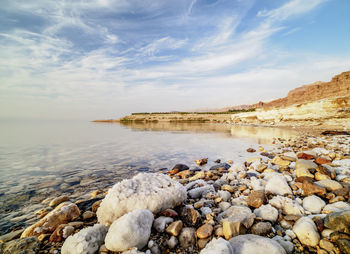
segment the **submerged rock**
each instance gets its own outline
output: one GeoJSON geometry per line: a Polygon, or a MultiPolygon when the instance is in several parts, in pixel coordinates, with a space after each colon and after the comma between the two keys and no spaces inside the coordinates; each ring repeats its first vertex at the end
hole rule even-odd
{"type": "Polygon", "coordinates": [[[67,238],[62,247],[61,252],[63,254],[93,254],[97,252],[104,241],[107,232],[107,228],[103,225],[99,224],[96,224],[92,227],[88,227],[71,236],[67,238]]]}
{"type": "Polygon", "coordinates": [[[118,219],[113,222],[109,229],[105,239],[105,244],[108,250],[115,251],[124,251],[130,248],[137,247],[135,248],[142,249],[146,245],[149,239],[151,231],[152,224],[154,218],[152,213],[148,210],[142,209],[138,210],[135,210],[131,212],[124,215],[118,219]]]}
{"type": "Polygon", "coordinates": [[[113,186],[109,191],[107,195],[103,200],[97,212],[98,221],[107,226],[111,224],[115,220],[127,213],[137,209],[147,209],[154,213],[157,213],[168,208],[171,208],[185,201],[187,197],[187,193],[185,187],[179,183],[173,180],[167,175],[151,173],[140,173],[131,179],[120,182],[113,186]]]}

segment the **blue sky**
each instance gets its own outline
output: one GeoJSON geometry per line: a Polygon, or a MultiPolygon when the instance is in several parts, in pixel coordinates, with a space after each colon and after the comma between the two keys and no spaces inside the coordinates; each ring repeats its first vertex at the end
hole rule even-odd
{"type": "Polygon", "coordinates": [[[350,15],[350,1],[346,0],[161,0],[60,0],[2,0],[0,11],[0,117],[71,119],[116,118],[132,112],[182,110],[189,110],[201,108],[214,108],[265,101],[285,96],[289,90],[301,85],[321,80],[327,81],[334,75],[350,69],[350,15]]]}

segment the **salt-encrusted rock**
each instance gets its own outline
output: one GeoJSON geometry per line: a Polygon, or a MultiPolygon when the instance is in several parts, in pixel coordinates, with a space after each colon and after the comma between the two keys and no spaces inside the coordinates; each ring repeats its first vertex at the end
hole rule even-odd
{"type": "Polygon", "coordinates": [[[154,220],[153,227],[159,232],[164,232],[166,225],[172,223],[174,221],[173,218],[161,216],[160,217],[154,220]]]}
{"type": "Polygon", "coordinates": [[[141,173],[128,180],[123,180],[122,182],[118,183],[111,188],[106,196],[103,200],[97,212],[98,221],[107,226],[111,224],[115,220],[127,213],[137,209],[147,209],[154,213],[157,213],[168,208],[171,208],[186,200],[187,194],[185,187],[181,184],[173,180],[167,175],[152,173],[141,173]]]}
{"type": "Polygon", "coordinates": [[[205,248],[201,250],[200,254],[234,254],[233,248],[231,247],[230,243],[222,238],[215,239],[214,237],[208,244],[207,244],[205,248]]]}
{"type": "Polygon", "coordinates": [[[269,221],[274,222],[277,220],[278,216],[278,210],[269,204],[267,205],[263,205],[253,211],[257,218],[258,217],[262,218],[265,220],[269,221]]]}
{"type": "Polygon", "coordinates": [[[284,249],[278,242],[268,238],[256,235],[250,234],[246,234],[248,235],[241,235],[234,237],[231,239],[229,241],[233,249],[233,253],[236,254],[267,254],[265,253],[274,254],[286,254],[286,251],[284,249]]]}
{"type": "Polygon", "coordinates": [[[226,220],[235,221],[242,223],[247,229],[251,227],[254,222],[255,217],[256,217],[248,207],[244,206],[231,206],[230,208],[225,211],[221,213],[217,216],[218,221],[226,220]]]}
{"type": "Polygon", "coordinates": [[[303,215],[305,212],[302,206],[296,201],[286,197],[278,196],[276,196],[270,200],[269,203],[270,204],[275,207],[279,209],[282,209],[283,213],[287,215],[303,215]]]}
{"type": "Polygon", "coordinates": [[[92,227],[88,227],[71,236],[67,238],[62,247],[61,252],[63,254],[93,254],[97,252],[99,248],[103,243],[107,232],[107,228],[101,224],[96,224],[92,227]]]}
{"type": "Polygon", "coordinates": [[[294,232],[297,236],[300,242],[305,245],[309,246],[316,247],[320,239],[320,236],[318,232],[315,224],[311,218],[307,217],[302,217],[294,224],[293,229],[294,232]]]}
{"type": "Polygon", "coordinates": [[[296,177],[300,177],[304,176],[313,178],[315,176],[309,172],[309,169],[315,169],[317,168],[317,164],[309,160],[299,159],[297,159],[295,167],[296,177]]]}
{"type": "Polygon", "coordinates": [[[112,223],[109,229],[105,239],[105,244],[107,248],[112,251],[123,251],[135,247],[141,249],[146,245],[149,239],[151,231],[152,224],[154,219],[153,215],[149,210],[143,209],[138,209],[124,215],[112,223]]]}
{"type": "Polygon", "coordinates": [[[324,206],[326,205],[325,201],[324,201],[320,198],[314,195],[310,196],[309,196],[303,199],[303,205],[304,209],[305,209],[311,212],[312,213],[319,214],[324,206]]]}
{"type": "Polygon", "coordinates": [[[350,210],[347,211],[337,212],[329,214],[325,217],[324,224],[325,227],[341,232],[350,233],[350,210]]]}
{"type": "Polygon", "coordinates": [[[265,187],[265,191],[268,193],[276,194],[279,195],[292,194],[292,191],[286,180],[284,176],[276,174],[269,179],[265,187]]]}
{"type": "Polygon", "coordinates": [[[343,211],[350,210],[350,206],[347,202],[339,201],[340,202],[331,203],[333,204],[328,204],[323,208],[322,213],[326,213],[339,212],[343,211]]]}
{"type": "Polygon", "coordinates": [[[62,203],[49,213],[43,218],[36,223],[29,227],[22,233],[21,238],[31,236],[38,236],[42,234],[53,232],[59,225],[67,223],[75,219],[80,215],[80,211],[76,204],[68,202],[62,203]]]}
{"type": "Polygon", "coordinates": [[[344,187],[341,184],[336,181],[328,179],[326,179],[324,180],[316,181],[315,184],[316,184],[327,189],[329,191],[334,191],[338,189],[342,189],[344,187]]]}

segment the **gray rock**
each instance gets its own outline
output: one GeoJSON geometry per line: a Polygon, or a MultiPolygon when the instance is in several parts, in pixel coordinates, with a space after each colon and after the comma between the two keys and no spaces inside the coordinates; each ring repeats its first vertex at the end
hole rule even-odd
{"type": "Polygon", "coordinates": [[[195,244],[195,228],[192,228],[186,227],[182,229],[181,234],[180,232],[179,240],[181,247],[186,248],[191,246],[195,244]]]}

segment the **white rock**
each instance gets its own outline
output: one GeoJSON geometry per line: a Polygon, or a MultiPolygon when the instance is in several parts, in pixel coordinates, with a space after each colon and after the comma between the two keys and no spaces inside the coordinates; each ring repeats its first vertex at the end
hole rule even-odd
{"type": "Polygon", "coordinates": [[[288,254],[294,253],[293,252],[294,248],[294,244],[291,242],[286,240],[282,237],[277,235],[278,236],[273,237],[272,240],[274,240],[278,242],[285,250],[288,254]]]}
{"type": "Polygon", "coordinates": [[[146,245],[148,241],[150,236],[153,219],[153,214],[149,210],[143,209],[139,209],[124,215],[118,219],[113,222],[109,229],[105,239],[105,244],[107,248],[112,251],[124,251],[130,248],[137,247],[135,248],[142,249],[146,245]]]}
{"type": "Polygon", "coordinates": [[[332,163],[336,165],[344,167],[348,167],[349,169],[350,165],[350,159],[343,159],[341,160],[334,160],[332,163]]]}
{"type": "Polygon", "coordinates": [[[158,218],[154,220],[153,227],[159,232],[164,232],[166,226],[174,221],[172,218],[163,216],[162,216],[158,217],[158,218]]]}
{"type": "Polygon", "coordinates": [[[220,202],[219,204],[219,208],[223,211],[227,210],[231,205],[230,203],[226,202],[220,202]]]}
{"type": "Polygon", "coordinates": [[[236,254],[267,254],[265,253],[272,254],[286,254],[286,252],[284,248],[277,242],[273,240],[266,237],[259,236],[257,235],[248,234],[244,235],[240,235],[232,238],[229,241],[233,249],[233,253],[236,254]]]}
{"type": "Polygon", "coordinates": [[[303,205],[304,209],[305,209],[311,212],[311,213],[318,214],[321,212],[322,208],[326,205],[325,201],[324,201],[320,198],[318,196],[312,195],[313,196],[309,196],[303,199],[303,205]]]}
{"type": "Polygon", "coordinates": [[[287,182],[285,177],[281,175],[277,175],[277,174],[275,175],[269,179],[265,187],[265,192],[279,195],[292,194],[292,191],[290,187],[287,182]]]}
{"type": "Polygon", "coordinates": [[[178,241],[177,237],[173,236],[171,236],[171,238],[166,242],[170,249],[171,249],[175,248],[178,243],[178,241]]]}
{"type": "Polygon", "coordinates": [[[74,227],[73,227],[69,225],[68,225],[64,227],[62,234],[63,238],[66,238],[71,235],[74,231],[74,227]]]}
{"type": "Polygon", "coordinates": [[[350,210],[350,205],[348,203],[341,201],[336,202],[331,204],[328,204],[323,208],[322,213],[326,213],[339,212],[347,210],[350,210]]]}
{"type": "Polygon", "coordinates": [[[96,224],[92,227],[88,227],[83,229],[77,233],[73,235],[68,237],[65,241],[62,247],[61,252],[63,254],[93,254],[97,252],[99,248],[103,243],[107,232],[107,228],[101,224],[96,224]]]}
{"type": "Polygon", "coordinates": [[[295,239],[296,237],[295,233],[291,230],[289,229],[288,228],[285,232],[285,234],[291,238],[291,239],[295,239]]]}
{"type": "Polygon", "coordinates": [[[202,214],[202,215],[206,216],[207,214],[211,214],[212,212],[212,210],[208,207],[202,207],[200,210],[202,214]]]}
{"type": "Polygon", "coordinates": [[[310,217],[302,217],[294,224],[293,229],[294,232],[302,244],[309,246],[316,247],[320,239],[320,236],[318,232],[315,224],[310,217]]]}
{"type": "Polygon", "coordinates": [[[258,208],[254,210],[254,215],[255,213],[256,217],[260,217],[264,219],[265,220],[269,221],[274,222],[278,219],[278,210],[270,205],[271,204],[266,204],[268,205],[263,205],[258,208]]]}
{"type": "Polygon", "coordinates": [[[321,233],[322,237],[324,238],[328,238],[329,239],[330,238],[330,234],[336,231],[329,229],[324,229],[321,233]]]}
{"type": "Polygon", "coordinates": [[[231,197],[231,193],[227,191],[224,191],[220,190],[216,193],[220,196],[218,197],[221,197],[223,201],[228,201],[231,197]]]}
{"type": "Polygon", "coordinates": [[[168,208],[172,208],[178,204],[186,200],[187,196],[185,187],[181,184],[173,180],[167,175],[152,173],[140,173],[131,179],[122,181],[113,186],[103,200],[97,212],[98,221],[107,226],[111,224],[115,220],[127,213],[137,209],[147,209],[154,213],[157,213],[168,208]]]}
{"type": "Polygon", "coordinates": [[[204,186],[189,190],[188,193],[188,194],[191,198],[196,199],[206,195],[206,194],[211,192],[215,193],[215,190],[213,186],[211,185],[206,185],[204,186]]]}
{"type": "Polygon", "coordinates": [[[323,179],[325,180],[316,181],[315,184],[316,184],[327,189],[329,191],[335,191],[333,190],[341,189],[343,186],[339,183],[336,181],[328,179],[323,179]]]}
{"type": "Polygon", "coordinates": [[[303,215],[305,212],[302,206],[297,202],[296,201],[286,197],[280,196],[276,196],[270,200],[269,203],[270,204],[275,207],[279,209],[282,209],[283,213],[287,215],[303,215]]]}
{"type": "Polygon", "coordinates": [[[242,223],[247,229],[251,227],[254,222],[255,217],[256,217],[252,212],[249,207],[243,206],[231,206],[231,207],[217,216],[217,219],[219,222],[225,219],[232,221],[237,221],[242,223]]]}
{"type": "Polygon", "coordinates": [[[234,205],[240,205],[247,206],[247,202],[248,196],[241,195],[240,197],[232,199],[231,204],[234,205]]]}
{"type": "Polygon", "coordinates": [[[215,239],[214,237],[208,244],[207,244],[205,248],[201,250],[200,254],[234,254],[233,248],[231,247],[230,243],[222,238],[215,239]]]}
{"type": "Polygon", "coordinates": [[[122,254],[144,254],[144,252],[138,251],[137,248],[135,248],[122,252],[122,254]]]}

